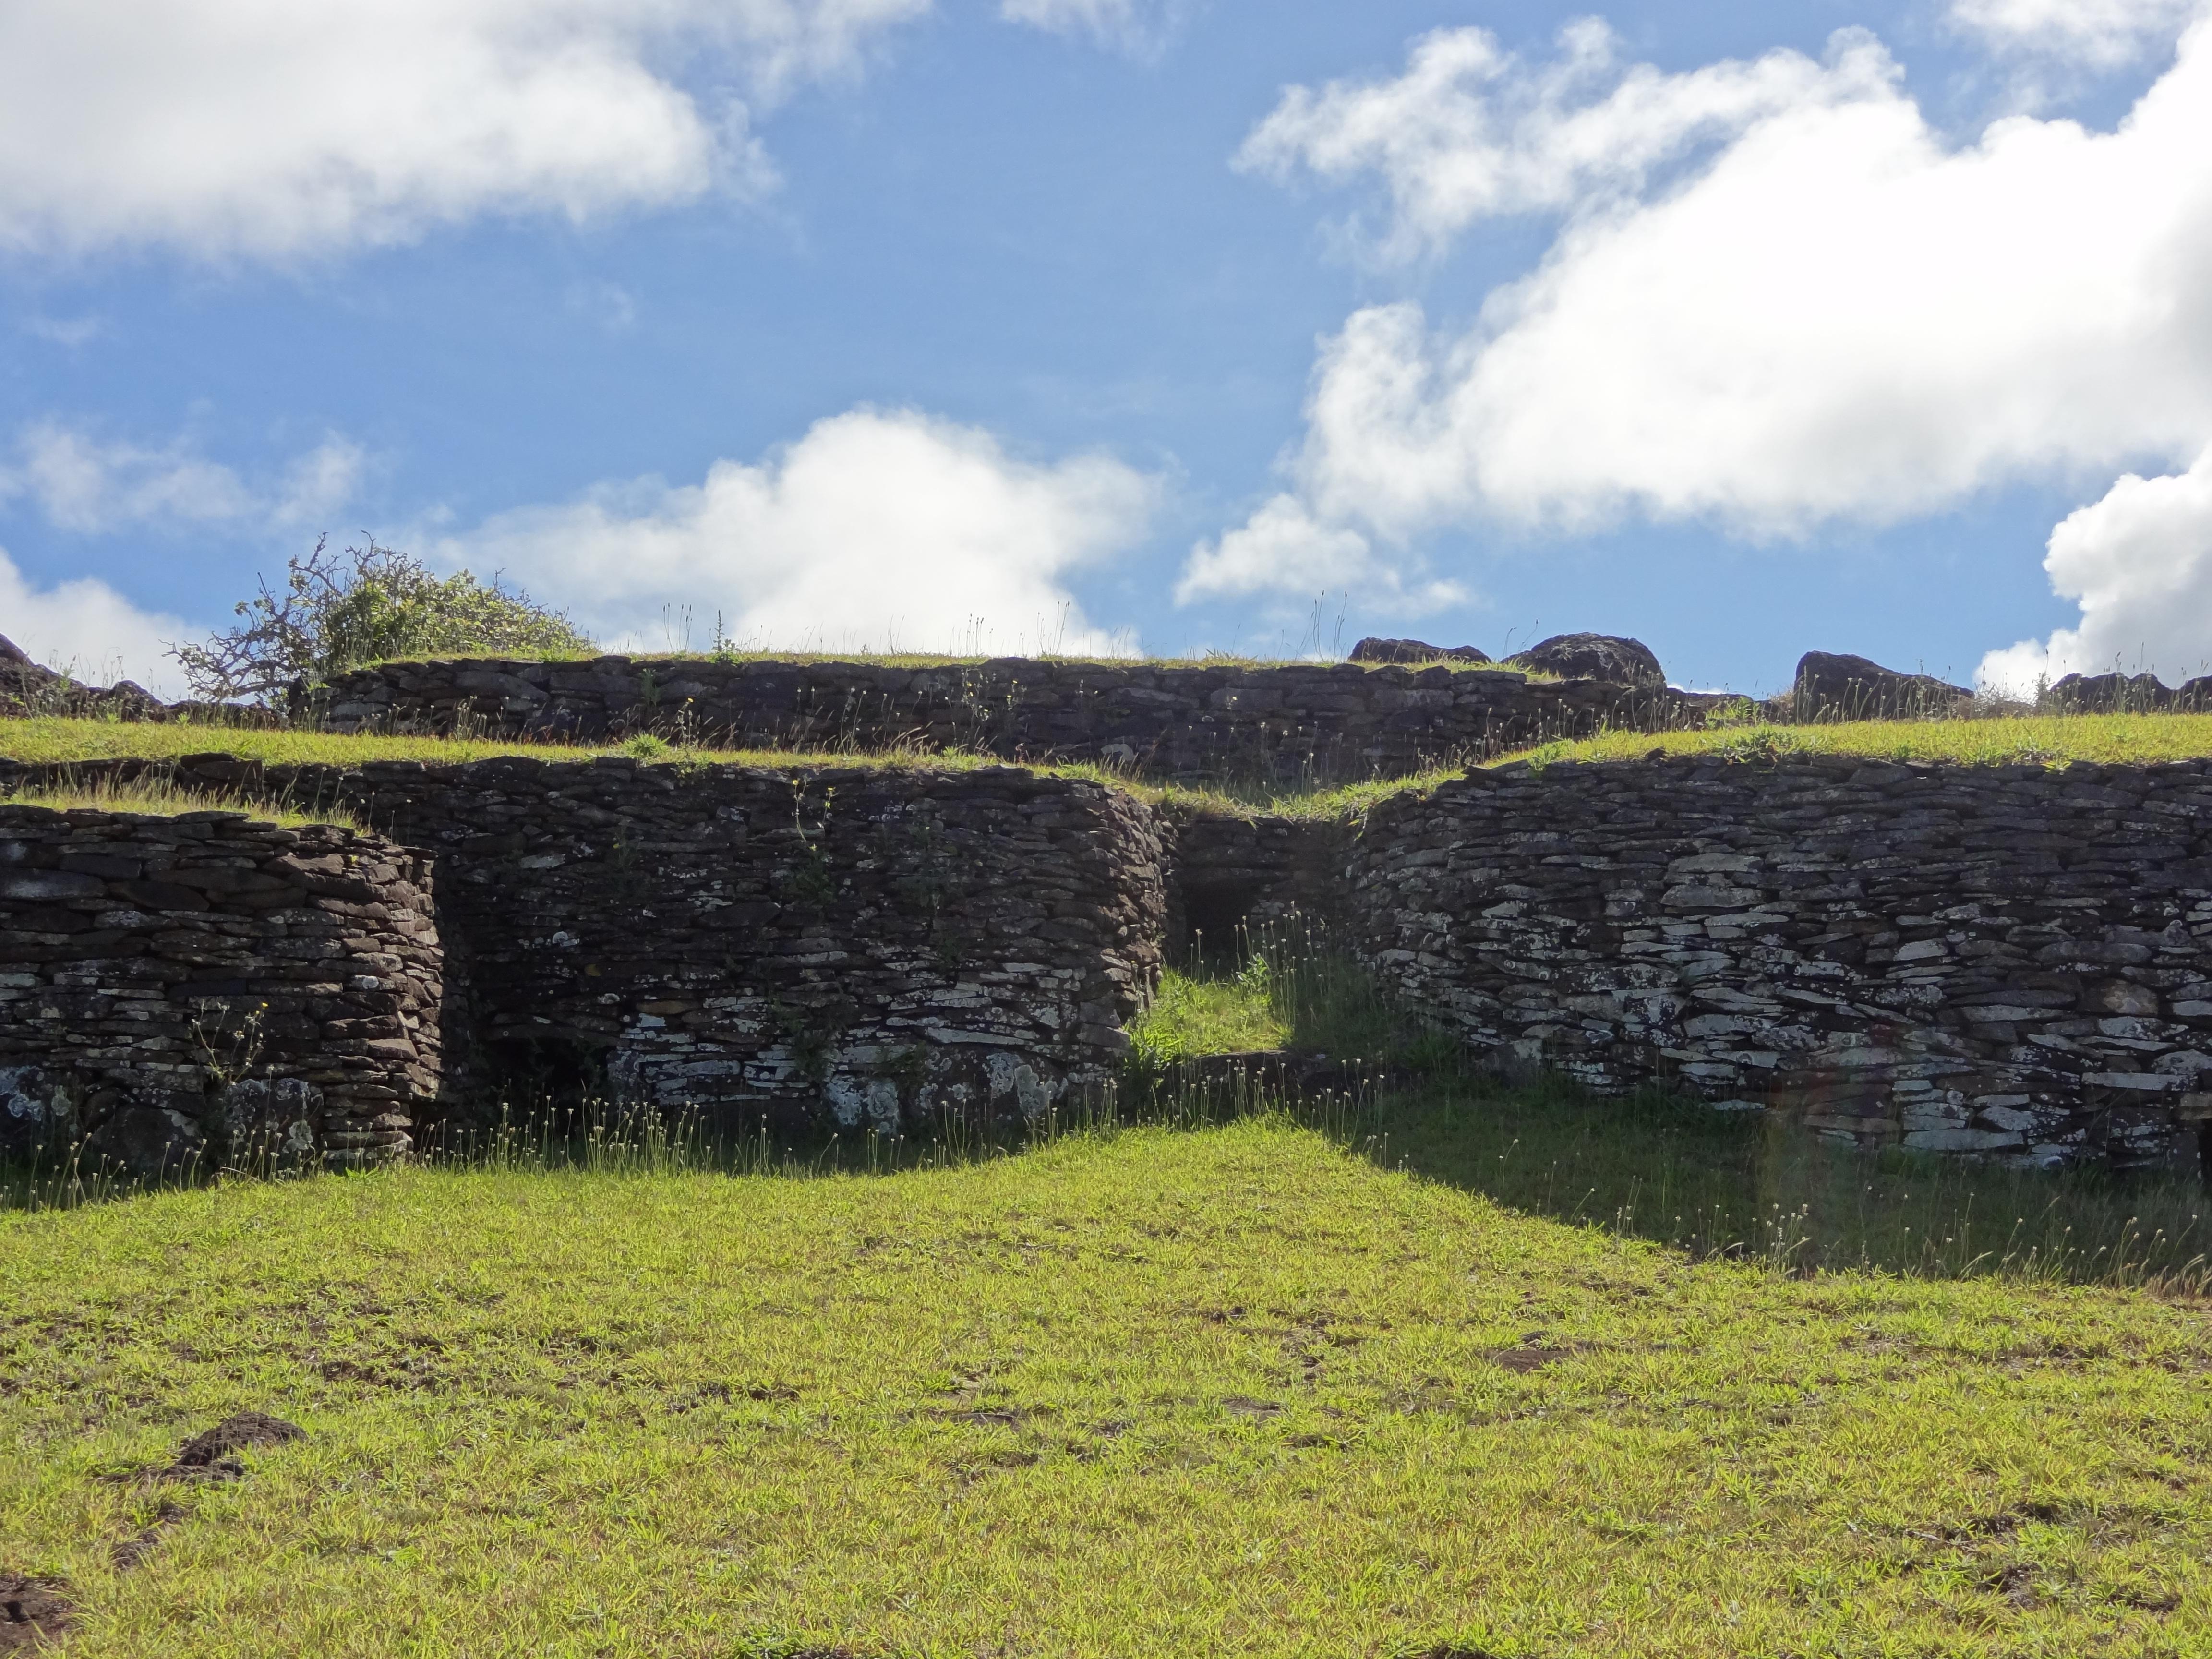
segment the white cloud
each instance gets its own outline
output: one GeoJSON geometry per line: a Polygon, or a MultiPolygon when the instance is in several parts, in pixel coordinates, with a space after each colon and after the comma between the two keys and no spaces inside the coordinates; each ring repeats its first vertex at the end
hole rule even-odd
{"type": "Polygon", "coordinates": [[[569,286],[566,298],[568,310],[584,318],[611,336],[628,333],[635,325],[639,309],[635,297],[622,285],[608,281],[579,282],[569,286]]]}
{"type": "Polygon", "coordinates": [[[2102,499],[2074,513],[2052,532],[2045,563],[2055,592],[2079,602],[2081,625],[1987,654],[1978,672],[1984,684],[2015,693],[2030,691],[2040,678],[2053,682],[2070,672],[2158,672],[2172,684],[2212,669],[2212,453],[2209,447],[2184,474],[2149,478],[2130,474],[2119,479],[2102,499]]]}
{"type": "Polygon", "coordinates": [[[370,459],[364,447],[332,433],[314,448],[295,458],[287,467],[281,484],[270,495],[263,507],[273,529],[297,527],[322,529],[358,495],[370,459]]]}
{"type": "Polygon", "coordinates": [[[703,645],[718,611],[731,638],[760,648],[1123,651],[1130,646],[1085,622],[1064,585],[1068,574],[1128,548],[1145,534],[1158,490],[1156,481],[1110,458],[1089,454],[1039,465],[1011,459],[988,434],[916,413],[861,409],[817,422],[799,441],[757,463],[717,461],[700,485],[672,487],[657,480],[600,488],[576,502],[511,511],[430,550],[443,562],[510,576],[602,638],[663,646],[672,617],[690,612],[694,646],[703,645]]]}
{"type": "Polygon", "coordinates": [[[1178,604],[1271,592],[1307,598],[1334,591],[1358,590],[1362,611],[1417,615],[1462,602],[1469,596],[1458,585],[1447,581],[1409,582],[1391,562],[1378,557],[1368,538],[1354,529],[1318,522],[1306,505],[1290,495],[1277,495],[1255,512],[1246,524],[1194,549],[1174,593],[1178,604]]]}
{"type": "Polygon", "coordinates": [[[2136,61],[2171,40],[2199,9],[2198,0],[1953,0],[1948,15],[1953,25],[2000,53],[2057,59],[2094,69],[2112,69],[2136,61]]]}
{"type": "Polygon", "coordinates": [[[1407,133],[1466,131],[1465,143],[1376,137],[1364,97],[1290,94],[1277,113],[1286,155],[1363,157],[1402,207],[1385,245],[1420,246],[1478,216],[1550,203],[1564,217],[1556,241],[1534,273],[1489,295],[1474,327],[1439,334],[1410,302],[1363,308],[1322,351],[1291,480],[1313,520],[1397,545],[1440,526],[1498,522],[1580,530],[1628,515],[1705,520],[1749,536],[1796,535],[1831,521],[1894,522],[2026,477],[2095,476],[2152,457],[2186,459],[2212,432],[2212,22],[2184,36],[2177,60],[2112,132],[2014,116],[1957,145],[1931,128],[1865,36],[1841,36],[1821,66],[1778,55],[1720,75],[1577,79],[1592,55],[1571,43],[1566,69],[1516,72],[1494,95],[1435,71],[1433,35],[1394,91],[1407,133]],[[1650,158],[1716,121],[1741,125],[1704,156],[1661,175],[1650,158]],[[1541,111],[1537,141],[1514,137],[1527,110],[1541,111]],[[1579,134],[1563,160],[1545,149],[1557,132],[1579,134]]]}
{"type": "Polygon", "coordinates": [[[1069,36],[1086,36],[1107,45],[1139,52],[1156,50],[1180,20],[1184,8],[1180,0],[1001,0],[1000,15],[1005,20],[1069,36]]]}
{"type": "Polygon", "coordinates": [[[100,534],[134,526],[239,526],[282,531],[301,527],[319,528],[356,494],[368,462],[366,451],[336,434],[290,463],[281,479],[259,488],[249,485],[232,467],[204,459],[183,438],[157,449],[98,436],[49,420],[31,424],[18,433],[14,464],[0,464],[0,507],[16,498],[27,499],[55,527],[82,534],[100,534]]]}
{"type": "Polygon", "coordinates": [[[574,219],[695,198],[718,183],[758,189],[770,176],[748,121],[802,80],[851,70],[873,34],[928,10],[931,0],[16,0],[0,9],[0,247],[65,253],[125,245],[164,244],[201,257],[290,258],[403,240],[485,213],[560,213],[574,219]],[[707,106],[670,76],[670,65],[701,50],[711,55],[711,76],[742,91],[707,106]]]}
{"type": "Polygon", "coordinates": [[[1531,70],[1480,27],[1441,28],[1415,41],[1406,73],[1395,80],[1332,82],[1320,91],[1294,86],[1239,149],[1237,166],[1286,180],[1302,169],[1335,184],[1372,172],[1389,193],[1391,225],[1379,252],[1395,259],[1435,251],[1478,218],[1504,214],[1589,207],[1639,191],[1655,173],[1702,143],[1735,136],[1755,121],[1784,111],[1828,105],[1887,88],[1895,68],[1872,39],[1853,32],[1841,36],[1826,67],[1791,51],[1669,76],[1647,66],[1620,68],[1614,34],[1595,18],[1567,27],[1558,62],[1531,70]]]}
{"type": "Polygon", "coordinates": [[[22,324],[23,331],[34,337],[71,349],[82,347],[109,331],[104,320],[95,316],[55,318],[33,315],[22,324]]]}
{"type": "Polygon", "coordinates": [[[178,617],[141,611],[106,583],[88,577],[69,580],[44,590],[33,586],[5,552],[0,550],[0,632],[38,661],[91,684],[107,684],[128,678],[161,696],[173,699],[185,694],[176,665],[164,655],[168,642],[189,637],[195,630],[178,617]]]}

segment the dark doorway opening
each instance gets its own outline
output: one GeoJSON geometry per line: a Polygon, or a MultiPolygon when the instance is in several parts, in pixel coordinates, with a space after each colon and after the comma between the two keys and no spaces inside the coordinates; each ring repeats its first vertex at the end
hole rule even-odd
{"type": "Polygon", "coordinates": [[[605,1100],[609,1093],[605,1048],[570,1036],[534,1036],[496,1037],[485,1046],[485,1070],[493,1097],[512,1116],[527,1116],[548,1111],[567,1111],[605,1100]]]}
{"type": "Polygon", "coordinates": [[[1234,960],[1240,943],[1240,933],[1265,890],[1266,883],[1250,877],[1185,882],[1182,893],[1182,935],[1176,942],[1176,953],[1184,962],[1234,960]]]}

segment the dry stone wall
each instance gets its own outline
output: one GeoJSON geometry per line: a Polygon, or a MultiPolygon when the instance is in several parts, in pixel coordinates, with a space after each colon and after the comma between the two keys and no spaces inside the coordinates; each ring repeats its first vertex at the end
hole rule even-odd
{"type": "Polygon", "coordinates": [[[453,660],[392,663],[340,677],[332,685],[325,722],[337,731],[472,732],[599,742],[640,732],[696,737],[719,744],[837,751],[968,750],[1019,761],[1089,760],[1188,781],[1230,777],[1332,780],[1412,775],[1426,766],[1615,726],[1657,731],[1698,722],[1713,698],[1585,680],[1541,682],[1507,671],[1307,665],[1252,667],[1015,659],[914,668],[857,662],[651,660],[611,656],[576,663],[453,660]]]}
{"type": "Polygon", "coordinates": [[[0,805],[0,1157],[21,1159],[81,1145],[83,1161],[154,1174],[197,1161],[348,1165],[375,1162],[408,1149],[416,1118],[431,1104],[440,1082],[441,957],[427,862],[416,851],[328,825],[291,830],[221,811],[170,817],[0,805]]]}
{"type": "Polygon", "coordinates": [[[1103,786],[1001,769],[939,773],[885,769],[653,768],[612,759],[569,764],[508,759],[457,769],[367,767],[348,791],[362,811],[437,852],[476,1084],[582,1065],[617,1095],[698,1107],[726,1125],[766,1116],[782,1130],[817,1120],[902,1133],[944,1116],[1020,1121],[1102,1086],[1120,1065],[1126,1024],[1158,969],[1162,874],[1158,839],[1143,805],[1103,786]]]}
{"type": "Polygon", "coordinates": [[[1864,1141],[2054,1163],[2100,1158],[2130,1166],[2196,1158],[2197,1127],[2212,1111],[2212,779],[2202,762],[2145,768],[1942,768],[1872,764],[1833,757],[1768,768],[1689,761],[1505,769],[1380,804],[1370,815],[1351,862],[1352,903],[1370,956],[1401,994],[1503,1063],[1552,1066],[1603,1091],[1666,1079],[1723,1105],[1786,1107],[1821,1128],[1864,1141]]]}
{"type": "Polygon", "coordinates": [[[76,769],[76,776],[160,774],[184,785],[339,805],[426,851],[437,866],[437,918],[446,949],[447,1110],[481,1115],[500,1094],[599,1093],[697,1108],[718,1127],[748,1129],[763,1116],[781,1133],[830,1123],[902,1133],[951,1115],[1019,1121],[1099,1089],[1115,1075],[1127,1042],[1122,1029],[1158,974],[1165,907],[1159,828],[1141,802],[1097,784],[999,767],[963,770],[644,765],[623,758],[555,763],[517,757],[456,766],[377,763],[357,769],[272,768],[210,754],[160,769],[130,764],[76,769]]]}
{"type": "MultiPolygon", "coordinates": [[[[1030,1120],[1114,1079],[1133,1016],[1172,938],[1299,913],[1334,920],[1401,995],[1504,1066],[1551,1066],[1603,1091],[1662,1081],[1727,1107],[1777,1107],[1859,1141],[2047,1163],[2106,1160],[2126,1167],[2194,1158],[2212,1111],[2212,769],[2199,762],[2142,769],[1949,769],[1806,757],[1769,767],[1692,759],[1505,768],[1380,802],[1358,825],[1155,811],[1120,790],[1018,769],[642,765],[626,759],[272,769],[212,755],[73,769],[78,779],[156,772],[185,785],[345,805],[381,833],[281,830],[217,812],[165,820],[0,807],[0,1131],[20,1143],[59,1120],[142,1165],[260,1134],[330,1162],[364,1161],[399,1146],[426,1113],[479,1114],[501,1092],[599,1091],[698,1108],[725,1127],[920,1129],[945,1118],[1030,1120]]],[[[0,793],[54,775],[0,763],[0,793]]]]}

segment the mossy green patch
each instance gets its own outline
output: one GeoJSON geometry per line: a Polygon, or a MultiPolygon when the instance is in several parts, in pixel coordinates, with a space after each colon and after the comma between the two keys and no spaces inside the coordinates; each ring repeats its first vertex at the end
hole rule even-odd
{"type": "Polygon", "coordinates": [[[908,751],[868,754],[681,747],[655,738],[656,748],[637,754],[629,742],[586,745],[479,738],[328,733],[300,729],[266,729],[186,722],[136,723],[99,720],[40,717],[0,720],[0,757],[28,764],[62,764],[112,759],[170,759],[217,751],[269,765],[320,764],[344,767],[385,760],[456,764],[515,755],[558,762],[621,755],[668,764],[703,762],[772,766],[877,765],[956,769],[1005,763],[993,757],[908,751]]]}
{"type": "Polygon", "coordinates": [[[289,827],[328,823],[358,830],[366,827],[344,809],[325,805],[307,810],[269,802],[227,791],[204,792],[183,789],[166,781],[141,779],[121,783],[105,780],[82,785],[35,787],[12,794],[0,794],[0,805],[38,806],[57,811],[82,810],[167,817],[213,811],[238,812],[252,818],[289,827]]]}
{"type": "MultiPolygon", "coordinates": [[[[1002,757],[969,751],[931,751],[903,746],[884,751],[827,751],[719,748],[678,744],[650,734],[603,744],[571,744],[501,738],[339,733],[185,722],[140,723],[85,718],[0,718],[0,757],[34,765],[65,765],[117,759],[169,760],[215,751],[272,766],[314,764],[347,768],[385,760],[458,764],[514,756],[560,763],[617,756],[653,765],[743,764],[773,769],[851,767],[960,771],[1009,765],[1002,757]]],[[[1195,815],[1271,813],[1298,817],[1349,817],[1383,794],[1433,781],[1455,773],[1426,774],[1418,780],[1375,781],[1328,789],[1296,789],[1259,781],[1248,788],[1196,788],[1146,780],[1114,768],[1075,762],[1024,765],[1042,775],[1087,780],[1195,815]]]]}
{"type": "Polygon", "coordinates": [[[1269,998],[1267,964],[1257,958],[1234,977],[1207,977],[1171,970],[1165,972],[1147,1006],[1130,1029],[1133,1049],[1142,1063],[1159,1066],[1203,1055],[1280,1048],[1290,1040],[1291,1024],[1269,998]]]}
{"type": "Polygon", "coordinates": [[[1770,763],[1803,755],[1840,754],[1893,762],[1921,761],[1977,765],[2096,763],[2142,765],[2212,756],[2212,714],[2116,714],[1778,725],[1748,724],[1655,734],[1618,731],[1581,740],[1548,744],[1502,757],[1499,762],[1622,761],[1656,756],[1707,756],[1752,763],[1770,763]]]}
{"type": "Polygon", "coordinates": [[[988,1164],[868,1180],[398,1172],[211,1189],[0,1222],[0,1566],[65,1576],[82,1611],[72,1650],[106,1656],[766,1655],[840,1648],[866,1656],[1826,1655],[2181,1655],[2212,1643],[2212,1341],[2200,1311],[2129,1293],[1843,1275],[1804,1281],[1514,1214],[1453,1188],[1379,1170],[1303,1131],[1255,1122],[1212,1132],[1077,1139],[988,1164]],[[145,1485],[185,1437],[246,1407],[297,1421],[311,1438],[246,1454],[240,1480],[145,1485]],[[117,1546],[155,1536],[128,1569],[117,1546]]]}
{"type": "MultiPolygon", "coordinates": [[[[1742,764],[1773,764],[1799,755],[1839,753],[1880,760],[1944,762],[1966,765],[2098,763],[2140,764],[2212,756],[2212,715],[2153,714],[1773,726],[1754,724],[1655,734],[1620,731],[1516,751],[1491,763],[1632,760],[1656,757],[1710,756],[1742,764]]],[[[0,757],[38,765],[123,758],[170,759],[216,750],[270,764],[355,765],[387,760],[459,763],[514,755],[557,761],[622,755],[652,764],[738,763],[772,768],[854,766],[958,770],[1007,764],[993,755],[899,749],[872,753],[726,749],[679,745],[659,738],[599,745],[574,745],[507,739],[339,734],[202,725],[41,717],[0,720],[0,757]]],[[[1439,765],[1415,775],[1328,786],[1287,786],[1261,779],[1210,787],[1155,782],[1112,768],[1073,763],[1032,765],[1040,773],[1091,780],[1194,817],[1267,815],[1307,820],[1352,820],[1390,795],[1426,790],[1466,774],[1464,766],[1439,765]]]]}

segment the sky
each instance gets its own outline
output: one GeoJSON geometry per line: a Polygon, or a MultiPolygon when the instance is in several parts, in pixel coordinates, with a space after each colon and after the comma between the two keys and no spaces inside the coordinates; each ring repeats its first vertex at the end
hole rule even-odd
{"type": "Polygon", "coordinates": [[[2018,691],[2069,672],[2212,672],[2212,0],[1784,0],[1582,7],[1443,0],[13,0],[0,10],[0,631],[52,665],[182,694],[167,644],[205,635],[294,555],[369,538],[527,589],[611,647],[1336,655],[1370,632],[1507,652],[1565,630],[1640,637],[1680,685],[1771,693],[1813,648],[2018,691]]]}

